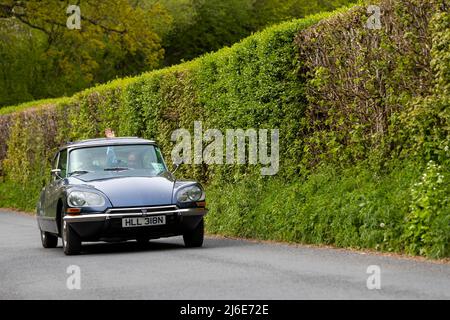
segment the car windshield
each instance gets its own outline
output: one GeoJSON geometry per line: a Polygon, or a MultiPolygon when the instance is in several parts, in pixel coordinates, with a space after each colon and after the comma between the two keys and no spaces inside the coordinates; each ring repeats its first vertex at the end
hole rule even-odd
{"type": "Polygon", "coordinates": [[[130,171],[133,176],[138,175],[151,176],[155,176],[167,171],[166,167],[159,148],[153,145],[117,145],[119,146],[89,147],[72,150],[69,156],[69,164],[68,175],[80,175],[95,172],[105,172],[116,173],[130,171]]]}

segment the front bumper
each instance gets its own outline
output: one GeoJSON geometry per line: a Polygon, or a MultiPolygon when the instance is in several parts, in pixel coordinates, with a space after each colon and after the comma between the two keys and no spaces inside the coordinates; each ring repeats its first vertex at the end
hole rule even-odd
{"type": "MultiPolygon", "coordinates": [[[[166,210],[154,211],[156,207],[148,207],[146,208],[123,208],[119,209],[124,213],[112,213],[113,209],[109,209],[104,213],[81,214],[79,215],[66,215],[63,219],[69,223],[79,222],[100,221],[105,221],[111,219],[129,217],[147,217],[157,215],[167,215],[190,216],[203,216],[207,214],[208,210],[205,208],[182,208],[184,209],[175,208],[171,210],[166,210]],[[133,212],[128,212],[137,210],[141,210],[141,213],[133,212]],[[145,210],[150,210],[151,208],[151,212],[145,210]]],[[[162,209],[166,207],[160,207],[162,209]]]]}
{"type": "Polygon", "coordinates": [[[93,241],[113,239],[133,239],[139,236],[146,236],[150,238],[155,238],[182,235],[185,231],[194,229],[208,211],[206,208],[197,207],[195,208],[180,208],[173,206],[164,206],[162,207],[132,208],[113,208],[101,213],[94,213],[75,215],[67,215],[63,218],[69,225],[80,237],[82,241],[93,241]],[[148,226],[129,228],[122,228],[122,218],[160,216],[166,215],[166,224],[159,226],[148,226]]]}

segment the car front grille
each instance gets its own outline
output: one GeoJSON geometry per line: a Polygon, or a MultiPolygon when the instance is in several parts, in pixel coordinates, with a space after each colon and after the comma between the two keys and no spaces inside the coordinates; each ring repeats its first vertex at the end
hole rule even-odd
{"type": "Polygon", "coordinates": [[[108,209],[106,213],[113,215],[122,215],[124,214],[129,215],[131,214],[142,215],[165,214],[176,213],[177,207],[174,205],[170,205],[168,206],[162,206],[142,207],[120,208],[112,208],[108,209]]]}

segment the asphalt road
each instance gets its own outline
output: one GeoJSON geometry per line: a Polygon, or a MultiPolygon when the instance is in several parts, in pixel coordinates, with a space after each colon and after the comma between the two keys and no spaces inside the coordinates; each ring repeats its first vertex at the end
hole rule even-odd
{"type": "Polygon", "coordinates": [[[141,248],[133,241],[115,244],[99,243],[85,244],[82,255],[68,257],[63,254],[60,241],[57,249],[42,249],[35,217],[4,211],[0,211],[0,299],[450,299],[450,265],[341,250],[260,243],[246,241],[214,238],[207,238],[203,248],[185,249],[181,237],[153,241],[145,248],[141,248]],[[68,278],[67,268],[72,265],[79,266],[81,290],[69,290],[66,283],[68,278]],[[366,272],[370,265],[380,266],[380,289],[369,290],[366,283],[369,276],[366,272]]]}

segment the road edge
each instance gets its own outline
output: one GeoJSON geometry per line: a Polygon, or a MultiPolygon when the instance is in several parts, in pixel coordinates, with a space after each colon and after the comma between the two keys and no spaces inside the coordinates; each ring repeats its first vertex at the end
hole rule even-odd
{"type": "MultiPolygon", "coordinates": [[[[420,256],[412,256],[404,253],[388,252],[382,252],[371,249],[349,248],[344,248],[331,245],[325,245],[309,244],[289,242],[270,240],[266,240],[223,235],[219,234],[213,234],[206,232],[205,235],[210,238],[215,239],[225,239],[242,241],[246,241],[251,243],[255,243],[286,246],[296,248],[318,249],[339,251],[344,252],[363,255],[372,255],[382,257],[394,258],[404,260],[426,263],[431,263],[441,265],[450,265],[450,258],[436,259],[431,259],[420,256]]],[[[0,208],[0,213],[12,213],[32,218],[37,215],[33,212],[27,212],[12,208],[0,208]]]]}

